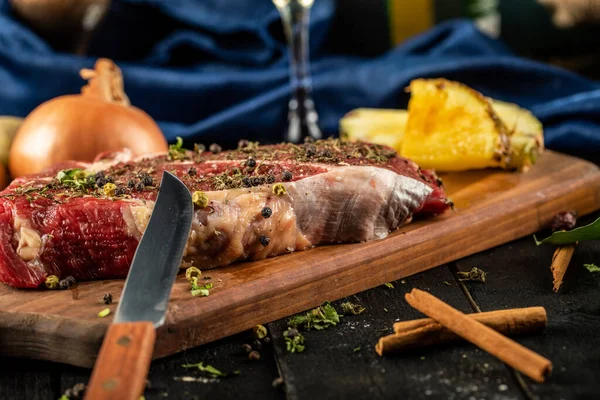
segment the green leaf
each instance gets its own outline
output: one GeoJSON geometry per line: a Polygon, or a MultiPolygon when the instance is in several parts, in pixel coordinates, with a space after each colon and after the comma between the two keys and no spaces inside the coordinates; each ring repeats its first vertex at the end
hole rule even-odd
{"type": "Polygon", "coordinates": [[[542,240],[539,240],[533,235],[537,245],[545,244],[560,245],[569,244],[589,240],[596,240],[600,239],[600,217],[588,225],[583,226],[567,231],[559,231],[555,232],[550,236],[542,240]]]}
{"type": "Polygon", "coordinates": [[[328,301],[322,305],[308,312],[304,315],[298,315],[291,317],[288,321],[288,327],[297,329],[302,328],[306,330],[312,330],[310,329],[321,330],[333,326],[340,322],[339,315],[333,306],[328,301]]]}
{"type": "Polygon", "coordinates": [[[192,296],[199,296],[204,297],[209,296],[209,289],[210,289],[214,288],[212,283],[208,283],[202,286],[201,286],[197,284],[197,278],[191,286],[191,292],[192,296]]]}
{"type": "Polygon", "coordinates": [[[186,156],[186,152],[184,148],[183,147],[183,140],[180,136],[175,139],[177,140],[176,144],[173,144],[169,145],[168,156],[169,160],[177,160],[184,159],[186,156]]]}
{"type": "Polygon", "coordinates": [[[599,267],[594,264],[584,264],[584,266],[588,271],[593,273],[596,272],[600,272],[600,267],[599,267]]]}

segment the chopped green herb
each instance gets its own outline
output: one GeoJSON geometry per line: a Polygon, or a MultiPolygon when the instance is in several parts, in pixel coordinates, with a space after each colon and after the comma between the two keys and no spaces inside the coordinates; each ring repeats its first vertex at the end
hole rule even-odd
{"type": "Polygon", "coordinates": [[[600,272],[600,267],[599,267],[594,264],[584,264],[584,266],[588,271],[593,273],[596,272],[600,272]]]}
{"type": "Polygon", "coordinates": [[[184,148],[182,147],[183,145],[183,140],[180,136],[175,139],[177,140],[176,144],[173,144],[169,145],[168,155],[168,159],[171,160],[180,160],[186,158],[186,152],[184,148]]]}
{"type": "Polygon", "coordinates": [[[537,245],[545,244],[560,245],[569,244],[589,240],[595,240],[600,239],[600,217],[593,222],[587,225],[583,226],[567,231],[557,231],[548,237],[542,240],[538,240],[534,234],[534,239],[537,245]]]}
{"type": "Polygon", "coordinates": [[[310,311],[304,315],[296,315],[288,320],[288,326],[292,328],[302,328],[306,330],[314,329],[321,330],[335,325],[340,322],[338,313],[332,305],[328,302],[310,311]]]}
{"type": "Polygon", "coordinates": [[[388,312],[387,308],[383,308],[384,311],[387,312],[388,312]]]}
{"type": "Polygon", "coordinates": [[[486,276],[486,272],[476,267],[473,267],[471,271],[467,272],[458,271],[458,276],[460,281],[478,281],[484,283],[485,283],[486,276]]]}
{"type": "Polygon", "coordinates": [[[62,170],[57,173],[56,179],[63,185],[79,189],[83,189],[93,187],[95,182],[92,175],[82,169],[77,168],[73,169],[62,170]]]}
{"type": "Polygon", "coordinates": [[[386,283],[383,285],[390,289],[394,289],[394,285],[392,283],[388,282],[389,283],[386,283]]]}
{"type": "Polygon", "coordinates": [[[67,398],[67,396],[63,394],[58,400],[70,400],[68,396],[67,398]]]}
{"type": "Polygon", "coordinates": [[[355,353],[360,351],[362,349],[360,348],[362,347],[358,346],[354,348],[353,351],[354,353],[355,351],[355,353]]]}
{"type": "Polygon", "coordinates": [[[443,285],[444,284],[448,286],[451,286],[451,284],[447,281],[443,281],[443,285]]]}
{"type": "Polygon", "coordinates": [[[105,308],[98,313],[98,317],[103,318],[109,315],[111,312],[109,308],[105,308]]]}
{"type": "Polygon", "coordinates": [[[214,367],[210,365],[206,365],[202,362],[195,364],[185,364],[181,366],[184,368],[196,368],[201,371],[209,375],[210,377],[215,378],[219,377],[221,378],[228,377],[234,375],[238,375],[241,373],[238,371],[234,371],[230,373],[224,373],[214,367]]]}
{"type": "Polygon", "coordinates": [[[366,310],[366,308],[361,305],[352,303],[350,302],[343,302],[345,303],[341,303],[341,306],[343,313],[356,315],[360,314],[366,310]]]}
{"type": "Polygon", "coordinates": [[[425,356],[421,356],[420,359],[420,360],[424,360],[427,358],[425,356]]]}
{"type": "Polygon", "coordinates": [[[192,296],[197,296],[204,297],[209,296],[209,290],[213,288],[213,284],[212,283],[208,283],[200,287],[197,283],[193,283],[195,284],[192,284],[191,292],[192,296]]]}
{"type": "Polygon", "coordinates": [[[291,328],[283,332],[285,339],[287,352],[296,353],[303,352],[305,349],[304,340],[304,336],[298,332],[298,330],[294,328],[291,328]]]}

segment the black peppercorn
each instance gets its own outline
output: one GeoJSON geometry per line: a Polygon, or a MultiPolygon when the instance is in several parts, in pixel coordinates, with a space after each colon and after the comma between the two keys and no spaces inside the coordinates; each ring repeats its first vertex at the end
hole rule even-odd
{"type": "Polygon", "coordinates": [[[247,167],[252,168],[254,168],[256,166],[256,162],[253,158],[249,158],[246,162],[247,167]]]}
{"type": "Polygon", "coordinates": [[[261,350],[263,345],[261,341],[257,339],[253,342],[252,347],[256,350],[261,350]]]}
{"type": "Polygon", "coordinates": [[[214,154],[217,154],[221,152],[222,150],[221,146],[215,143],[214,143],[209,146],[209,150],[214,154]]]}
{"type": "Polygon", "coordinates": [[[73,276],[69,276],[59,281],[59,287],[64,290],[67,289],[76,284],[76,281],[74,277],[73,276]]]}
{"type": "Polygon", "coordinates": [[[142,182],[138,182],[135,186],[135,190],[139,192],[142,192],[144,190],[145,186],[142,182]]]}
{"type": "Polygon", "coordinates": [[[141,180],[142,183],[146,186],[153,186],[153,178],[150,176],[146,174],[141,180]]]}
{"type": "Polygon", "coordinates": [[[110,177],[107,177],[105,178],[107,183],[114,183],[114,178],[109,176],[110,177]]]}
{"type": "Polygon", "coordinates": [[[262,339],[262,340],[264,344],[269,344],[271,341],[270,337],[267,336],[262,339]]]}
{"type": "Polygon", "coordinates": [[[332,156],[330,151],[328,150],[323,150],[321,153],[321,157],[327,158],[331,158],[331,156],[332,156]]]}
{"type": "Polygon", "coordinates": [[[134,188],[136,184],[137,183],[133,180],[129,180],[127,184],[128,188],[134,188]]]}
{"type": "Polygon", "coordinates": [[[188,173],[189,176],[195,176],[197,175],[197,171],[195,167],[190,167],[187,173],[188,173]]]}
{"type": "Polygon", "coordinates": [[[242,348],[245,353],[249,353],[253,350],[251,345],[247,344],[244,344],[243,343],[242,348]]]}
{"type": "Polygon", "coordinates": [[[96,180],[101,178],[105,178],[105,174],[104,171],[100,171],[98,172],[94,175],[94,179],[96,180]]]}
{"type": "Polygon", "coordinates": [[[290,171],[286,170],[283,173],[282,180],[285,181],[290,181],[293,177],[292,173],[290,171]]]}
{"type": "Polygon", "coordinates": [[[261,212],[261,214],[264,218],[268,218],[271,217],[272,213],[272,212],[271,208],[267,207],[264,207],[261,212]]]}
{"type": "Polygon", "coordinates": [[[115,196],[118,196],[127,194],[127,190],[124,186],[120,185],[116,187],[114,193],[115,196]]]}
{"type": "Polygon", "coordinates": [[[100,188],[104,187],[106,185],[107,181],[105,178],[101,177],[101,178],[96,179],[96,185],[100,188]]]}
{"type": "Polygon", "coordinates": [[[253,177],[252,180],[252,186],[258,186],[262,184],[264,184],[264,178],[260,177],[253,177]]]}
{"type": "Polygon", "coordinates": [[[103,302],[108,305],[112,303],[112,295],[109,293],[107,293],[103,295],[103,302]]]}
{"type": "Polygon", "coordinates": [[[295,328],[289,328],[288,330],[284,331],[284,336],[286,337],[293,338],[299,335],[299,331],[295,328]]]}
{"type": "Polygon", "coordinates": [[[242,183],[244,187],[251,187],[252,185],[252,183],[250,179],[251,178],[245,177],[242,178],[242,183]]]}
{"type": "Polygon", "coordinates": [[[268,246],[270,242],[270,238],[266,236],[262,235],[261,237],[260,235],[260,242],[264,247],[268,246]]]}
{"type": "Polygon", "coordinates": [[[253,351],[249,353],[248,358],[251,360],[259,360],[260,358],[260,353],[256,351],[253,351]]]}
{"type": "Polygon", "coordinates": [[[311,157],[315,155],[317,150],[316,151],[316,147],[313,145],[306,145],[305,148],[306,155],[307,157],[311,157]]]}
{"type": "Polygon", "coordinates": [[[269,174],[266,179],[266,182],[269,184],[271,184],[275,182],[275,176],[271,174],[269,174]]]}

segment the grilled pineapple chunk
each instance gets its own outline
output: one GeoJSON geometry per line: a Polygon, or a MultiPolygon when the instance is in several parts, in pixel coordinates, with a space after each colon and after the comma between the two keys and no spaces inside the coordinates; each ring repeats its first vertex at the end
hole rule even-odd
{"type": "MultiPolygon", "coordinates": [[[[409,104],[411,113],[417,112],[416,121],[423,126],[424,131],[432,129],[434,123],[438,137],[427,134],[421,135],[416,131],[410,139],[414,148],[411,152],[421,154],[420,158],[414,155],[408,155],[403,150],[405,132],[410,113],[406,110],[399,110],[360,108],[350,111],[340,121],[340,133],[342,138],[353,141],[364,141],[392,146],[398,153],[414,159],[425,167],[435,165],[438,171],[450,171],[498,166],[504,168],[524,171],[534,164],[544,149],[543,125],[531,112],[516,105],[484,97],[479,93],[461,84],[441,79],[419,80],[411,82],[411,88],[416,85],[420,96],[420,102],[409,104]],[[427,155],[433,157],[433,161],[422,161],[427,155]],[[443,162],[439,162],[436,157],[441,153],[443,162]],[[481,149],[486,149],[488,156],[484,157],[481,149]],[[431,147],[438,150],[436,154],[430,151],[431,147]],[[456,162],[448,166],[453,156],[456,162]],[[428,119],[423,116],[423,112],[428,112],[428,119]],[[455,145],[457,141],[462,142],[460,147],[455,145]],[[494,148],[493,143],[498,143],[498,149],[494,148]],[[436,144],[432,144],[436,138],[440,140],[436,144]],[[461,149],[461,153],[456,152],[455,147],[461,149]],[[423,104],[424,99],[428,100],[429,104],[423,104]],[[433,97],[432,91],[440,99],[433,97]],[[505,144],[508,137],[509,146],[505,144]]],[[[412,119],[414,124],[415,118],[413,114],[412,119]]]]}
{"type": "Polygon", "coordinates": [[[340,134],[341,138],[346,140],[370,142],[389,146],[398,151],[401,145],[409,113],[405,110],[385,109],[359,108],[348,112],[340,121],[340,134]]]}
{"type": "Polygon", "coordinates": [[[492,105],[494,110],[507,127],[509,131],[511,147],[511,154],[509,167],[523,171],[529,169],[535,162],[544,149],[543,127],[540,121],[528,110],[521,108],[514,104],[493,100],[492,105]]]}
{"type": "Polygon", "coordinates": [[[440,171],[458,171],[491,167],[508,167],[510,160],[510,148],[507,128],[494,111],[489,100],[479,93],[462,84],[442,79],[417,79],[410,83],[411,96],[408,107],[409,115],[400,155],[411,159],[424,168],[433,168],[440,171]]]}

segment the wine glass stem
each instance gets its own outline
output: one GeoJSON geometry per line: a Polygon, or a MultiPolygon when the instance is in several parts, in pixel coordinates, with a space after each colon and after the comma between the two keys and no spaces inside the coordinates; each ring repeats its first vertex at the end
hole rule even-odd
{"type": "Polygon", "coordinates": [[[307,137],[319,139],[323,136],[317,124],[318,117],[312,98],[311,80],[309,66],[308,40],[310,7],[301,5],[293,0],[287,6],[279,8],[288,44],[290,63],[290,82],[292,90],[292,96],[289,103],[288,118],[288,128],[284,140],[296,143],[307,137]]]}

